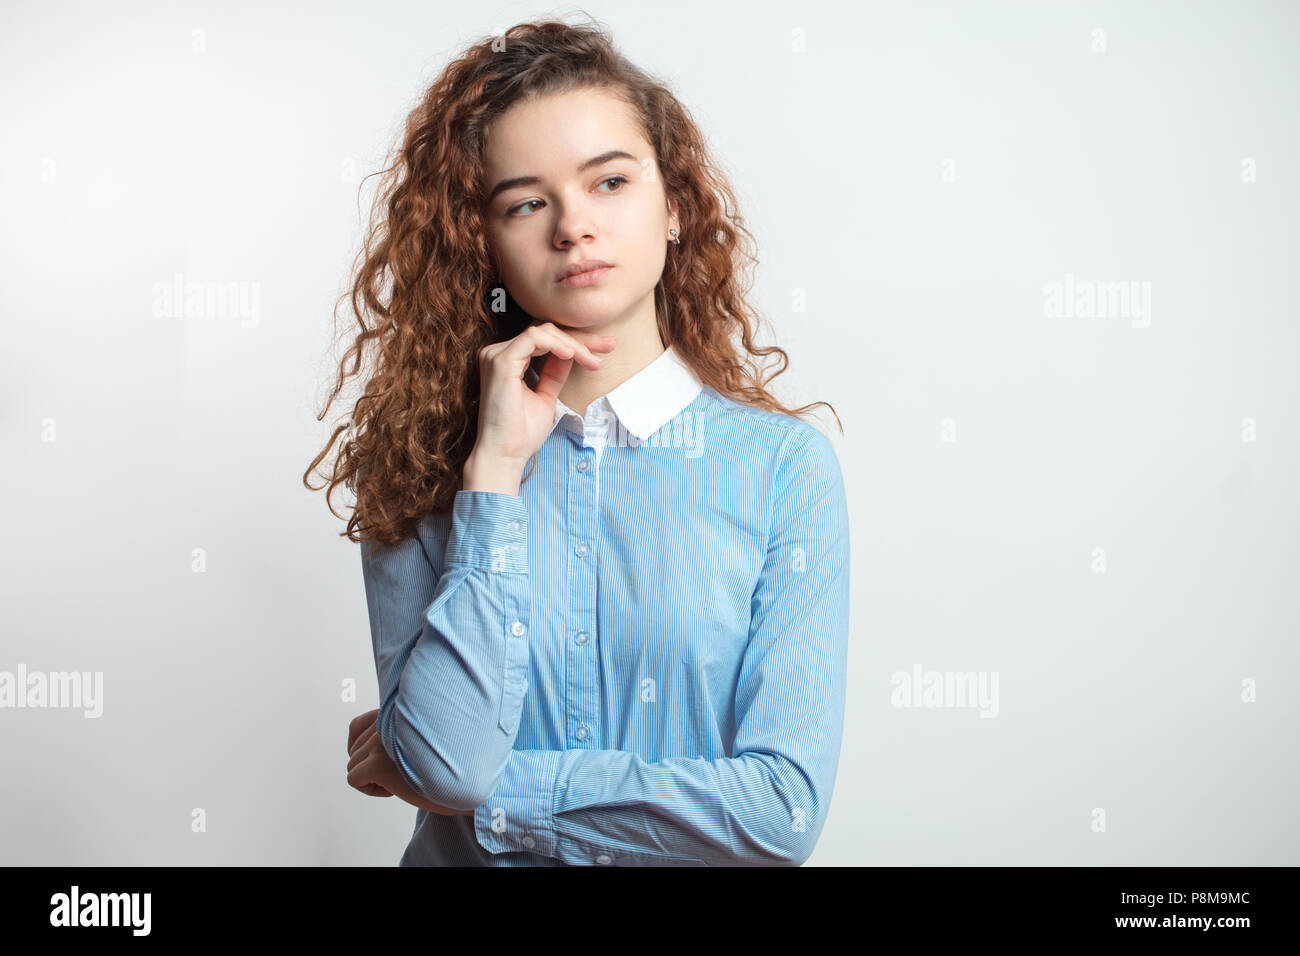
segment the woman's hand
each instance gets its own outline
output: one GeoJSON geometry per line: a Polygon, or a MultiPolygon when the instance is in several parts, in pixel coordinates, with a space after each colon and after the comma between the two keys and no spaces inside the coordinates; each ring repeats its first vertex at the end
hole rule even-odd
{"type": "MultiPolygon", "coordinates": [[[[594,371],[603,365],[596,351],[611,352],[617,343],[613,338],[581,330],[563,331],[550,321],[530,326],[513,339],[484,346],[479,352],[480,378],[480,399],[478,431],[475,445],[466,463],[466,486],[475,474],[509,487],[511,477],[520,478],[527,460],[541,447],[554,425],[555,404],[575,359],[594,371]],[[534,356],[550,353],[540,373],[535,390],[523,380],[534,356]]],[[[517,479],[511,493],[517,493],[517,479]]]]}
{"type": "Polygon", "coordinates": [[[350,785],[368,795],[383,797],[396,796],[417,807],[443,815],[473,815],[474,811],[454,810],[429,801],[410,788],[387,753],[377,732],[377,710],[372,710],[353,719],[349,726],[348,751],[350,756],[347,779],[350,785]]]}

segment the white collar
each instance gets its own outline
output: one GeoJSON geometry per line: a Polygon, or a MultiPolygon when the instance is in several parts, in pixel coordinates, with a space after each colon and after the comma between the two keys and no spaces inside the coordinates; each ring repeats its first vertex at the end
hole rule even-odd
{"type": "MultiPolygon", "coordinates": [[[[671,345],[652,362],[606,394],[592,402],[588,416],[601,411],[595,407],[603,401],[618,419],[621,427],[643,442],[689,405],[702,390],[702,383],[671,345]]],[[[579,416],[557,398],[553,427],[567,415],[579,416]]]]}

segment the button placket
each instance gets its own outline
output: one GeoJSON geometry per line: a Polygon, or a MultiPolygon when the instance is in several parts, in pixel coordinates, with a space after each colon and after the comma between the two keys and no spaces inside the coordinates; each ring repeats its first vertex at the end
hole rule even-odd
{"type": "Polygon", "coordinates": [[[597,583],[595,562],[592,558],[598,529],[597,501],[599,488],[599,469],[595,467],[599,450],[588,447],[576,434],[570,447],[575,456],[570,462],[572,479],[568,482],[567,517],[572,552],[568,562],[569,603],[567,608],[569,633],[573,636],[566,655],[566,674],[567,702],[566,725],[570,745],[590,748],[598,745],[594,728],[600,705],[599,677],[596,658],[588,646],[593,645],[597,583]]]}

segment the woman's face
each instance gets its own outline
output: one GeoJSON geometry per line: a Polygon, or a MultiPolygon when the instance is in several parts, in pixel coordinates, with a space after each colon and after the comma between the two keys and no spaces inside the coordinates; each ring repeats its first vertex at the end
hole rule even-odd
{"type": "Polygon", "coordinates": [[[484,213],[488,243],[505,286],[518,305],[537,320],[578,328],[621,324],[626,321],[654,321],[653,291],[663,273],[670,228],[675,228],[651,145],[644,139],[628,106],[606,90],[584,89],[515,104],[493,122],[486,133],[484,154],[487,203],[484,213]],[[613,267],[580,283],[556,281],[562,269],[585,260],[601,260],[613,267]]]}

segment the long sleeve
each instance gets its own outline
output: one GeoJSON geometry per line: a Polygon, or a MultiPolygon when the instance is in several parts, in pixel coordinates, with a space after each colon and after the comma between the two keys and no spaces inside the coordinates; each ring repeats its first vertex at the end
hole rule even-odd
{"type": "Polygon", "coordinates": [[[751,625],[735,688],[736,735],[730,757],[715,759],[675,757],[649,762],[626,750],[512,750],[491,796],[474,811],[475,834],[480,845],[492,853],[526,850],[573,864],[622,865],[801,865],[810,855],[824,825],[836,776],[844,716],[849,600],[849,526],[842,474],[831,441],[812,428],[791,433],[794,450],[783,459],[775,477],[766,557],[751,602],[751,625]]]}
{"type": "Polygon", "coordinates": [[[362,543],[362,564],[379,688],[378,731],[383,745],[409,784],[427,799],[452,809],[473,810],[501,774],[516,737],[527,683],[530,595],[527,559],[527,514],[524,502],[518,496],[486,491],[459,491],[455,498],[444,553],[431,557],[417,536],[389,549],[362,543]]]}

